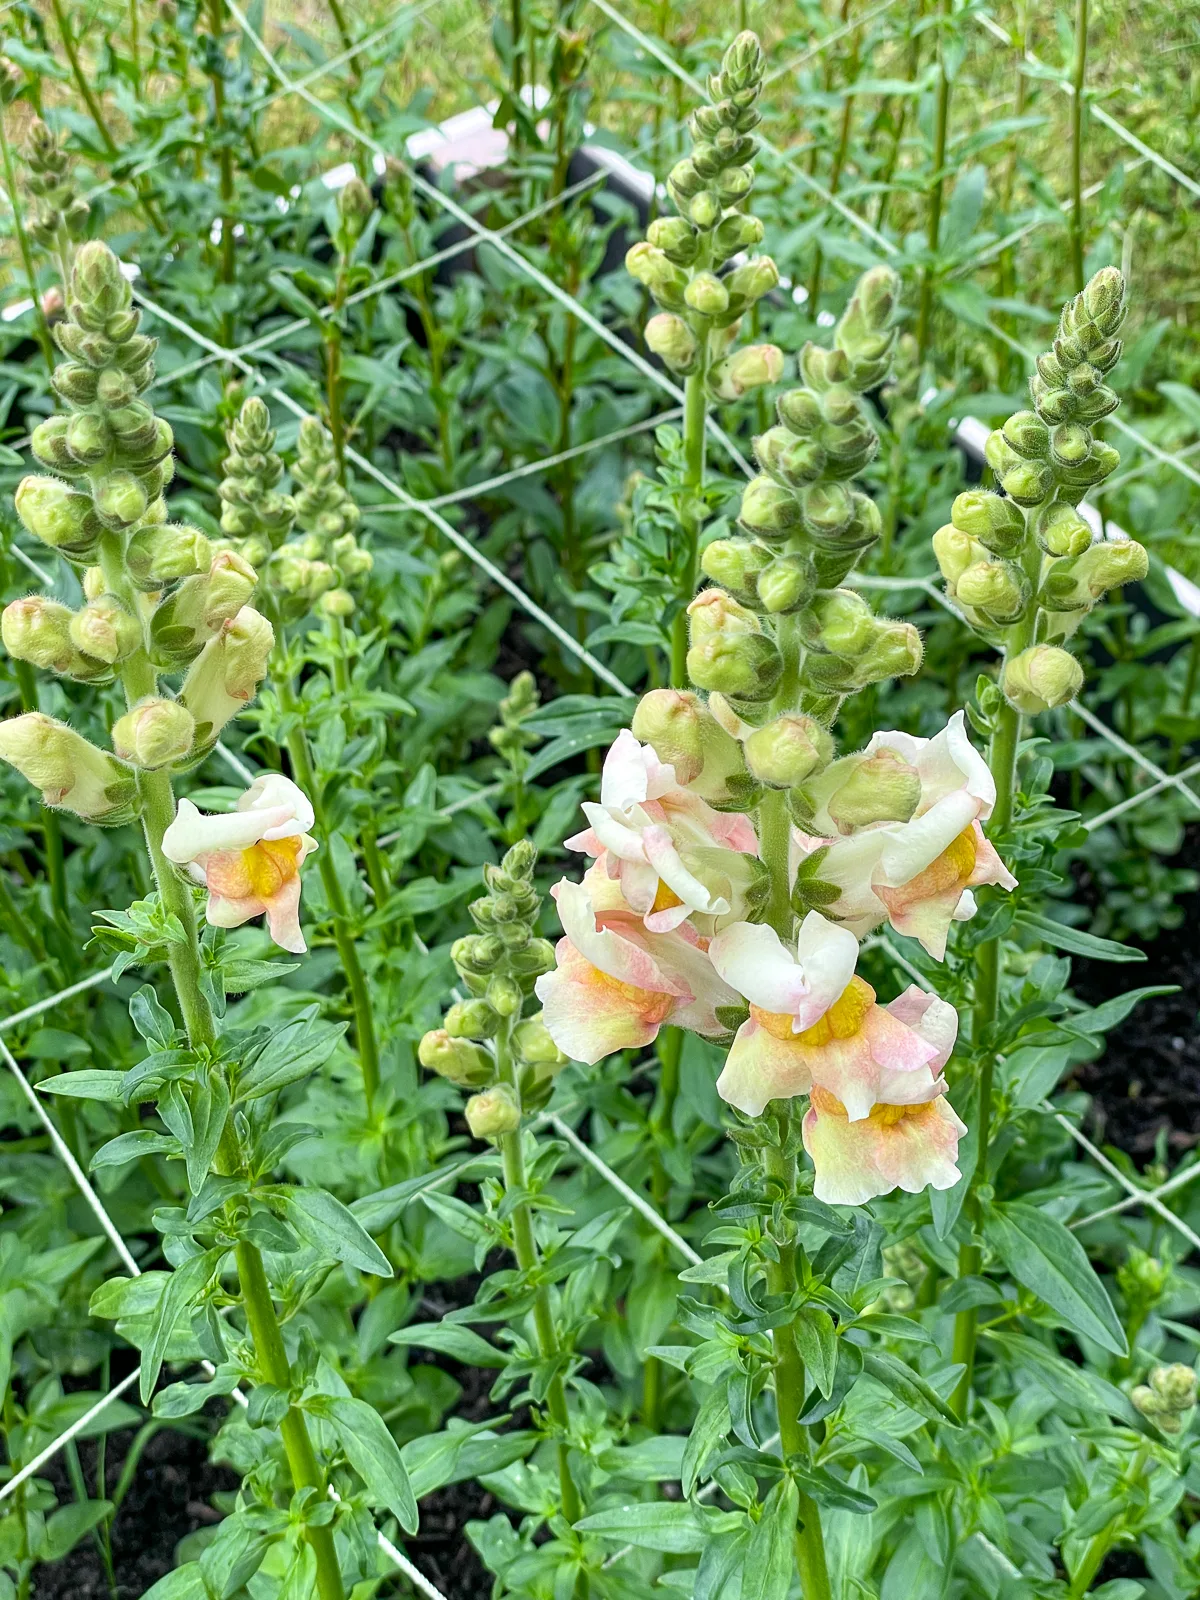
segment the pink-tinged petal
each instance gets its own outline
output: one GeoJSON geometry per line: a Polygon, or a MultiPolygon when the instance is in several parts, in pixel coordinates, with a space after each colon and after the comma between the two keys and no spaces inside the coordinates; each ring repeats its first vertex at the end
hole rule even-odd
{"type": "Polygon", "coordinates": [[[591,826],[591,832],[603,848],[622,861],[645,861],[639,814],[635,808],[629,814],[630,822],[614,816],[609,809],[586,801],[582,808],[591,826]]]}
{"type": "Polygon", "coordinates": [[[795,1017],[810,991],[810,982],[804,970],[771,927],[765,924],[736,923],[716,935],[709,946],[709,956],[718,975],[753,1004],[766,1011],[795,1017]]]}
{"type": "Polygon", "coordinates": [[[670,1013],[673,1002],[671,995],[634,991],[605,977],[575,949],[568,939],[562,939],[556,948],[557,969],[538,978],[534,989],[542,1004],[545,1024],[556,1045],[573,1060],[592,1064],[619,1050],[647,1045],[656,1038],[660,1025],[670,1013]]]}
{"type": "Polygon", "coordinates": [[[582,884],[588,894],[597,917],[610,910],[630,910],[624,899],[620,883],[620,875],[622,864],[603,854],[584,873],[582,884]]]}
{"type": "Polygon", "coordinates": [[[947,1190],[958,1181],[957,1146],[966,1129],[942,1094],[935,1099],[901,1114],[895,1121],[878,1114],[852,1123],[837,1111],[814,1103],[802,1122],[804,1143],[816,1170],[814,1192],[817,1198],[831,1204],[860,1205],[897,1187],[914,1194],[928,1187],[947,1190]]]}
{"type": "Polygon", "coordinates": [[[739,995],[720,979],[712,965],[707,949],[689,925],[684,923],[674,933],[649,938],[649,946],[660,967],[687,991],[686,997],[679,997],[669,1019],[673,1024],[708,1037],[719,1037],[727,1032],[727,1026],[717,1019],[716,1009],[738,1006],[739,995]]]}
{"type": "MultiPolygon", "coordinates": [[[[792,1011],[795,1032],[799,1032],[815,1024],[843,993],[853,978],[858,956],[858,940],[848,928],[830,922],[817,911],[809,911],[801,925],[797,938],[797,958],[808,982],[808,992],[792,1011]]],[[[782,1007],[765,1006],[761,1009],[784,1010],[782,1007]]]]}
{"type": "Polygon", "coordinates": [[[564,840],[564,847],[570,850],[586,854],[594,858],[600,857],[604,852],[604,847],[590,827],[571,836],[564,840]]]}
{"type": "Polygon", "coordinates": [[[813,1083],[837,1098],[852,1121],[866,1118],[879,1097],[882,1068],[872,1049],[872,1044],[865,1027],[847,1039],[834,1039],[821,1046],[795,1046],[803,1057],[813,1083]]]}
{"type": "Polygon", "coordinates": [[[944,959],[950,925],[955,919],[963,892],[955,884],[944,893],[909,899],[903,891],[880,887],[877,892],[887,908],[890,925],[898,934],[916,939],[933,959],[940,961],[944,959]]]}
{"type": "Polygon", "coordinates": [[[673,767],[660,761],[651,747],[641,745],[629,729],[620,732],[606,755],[601,776],[601,806],[619,811],[630,809],[648,800],[654,799],[677,786],[673,767]]]}
{"type": "MultiPolygon", "coordinates": [[[[620,861],[617,879],[621,895],[627,907],[645,919],[652,910],[659,888],[658,874],[652,866],[644,862],[620,861]]],[[[609,856],[610,863],[616,863],[618,858],[609,856]]]]}
{"type": "Polygon", "coordinates": [[[749,817],[742,813],[715,813],[718,820],[713,828],[713,833],[718,842],[739,853],[758,856],[759,846],[754,827],[749,817]]]}
{"type": "Polygon", "coordinates": [[[233,897],[210,892],[206,908],[206,920],[211,926],[227,929],[235,928],[263,914],[266,908],[262,900],[256,897],[233,897]]]}
{"type": "Polygon", "coordinates": [[[957,1039],[959,1020],[957,1010],[947,1002],[915,985],[911,986],[885,1007],[887,1012],[921,1037],[935,1049],[935,1055],[929,1063],[932,1070],[940,1073],[949,1061],[957,1039]]]}
{"type": "Polygon", "coordinates": [[[299,911],[301,895],[301,881],[298,874],[281,886],[277,893],[263,902],[269,932],[273,941],[283,949],[293,953],[306,953],[307,947],[299,922],[299,911]]]}
{"type": "Polygon", "coordinates": [[[875,887],[899,887],[908,883],[933,864],[978,817],[978,802],[963,789],[942,797],[921,815],[904,824],[890,824],[881,830],[882,841],[875,887]]]}
{"type": "Polygon", "coordinates": [[[639,989],[668,995],[683,996],[687,989],[663,972],[649,953],[626,935],[634,930],[616,931],[623,913],[615,912],[606,914],[606,926],[598,927],[594,906],[584,886],[564,880],[555,886],[554,893],[564,931],[572,946],[593,966],[610,977],[639,989]]]}
{"type": "Polygon", "coordinates": [[[980,827],[976,824],[976,864],[969,880],[971,887],[993,884],[998,885],[1010,892],[1018,886],[1018,881],[1010,872],[997,852],[980,827]]]}
{"type": "Polygon", "coordinates": [[[869,1041],[873,1056],[880,1067],[897,1074],[909,1074],[930,1066],[938,1057],[938,1047],[919,1030],[906,1025],[889,1007],[873,1005],[862,1023],[862,1032],[869,1041]]]}
{"type": "Polygon", "coordinates": [[[740,1027],[716,1085],[719,1097],[751,1117],[760,1115],[770,1100],[791,1098],[810,1092],[812,1085],[804,1050],[792,1042],[779,1039],[751,1018],[740,1027]]]}

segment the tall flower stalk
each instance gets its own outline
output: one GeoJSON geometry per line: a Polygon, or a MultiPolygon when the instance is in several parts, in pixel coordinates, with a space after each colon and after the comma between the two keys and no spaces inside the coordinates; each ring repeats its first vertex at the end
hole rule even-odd
{"type": "Polygon", "coordinates": [[[763,239],[763,225],[746,211],[755,176],[753,162],[765,61],[756,35],[740,33],[724,55],[721,71],[709,81],[711,103],[694,111],[689,121],[693,151],[673,167],[666,182],[677,215],[653,220],[644,241],[632,247],[626,258],[627,271],[646,287],[661,310],[645,327],[646,344],[684,383],[685,396],[681,460],[672,470],[681,535],[676,570],[678,607],[671,626],[671,683],[685,687],[688,628],[685,611],[697,583],[701,532],[706,514],[704,497],[707,419],[712,403],[733,401],[781,376],[783,355],[772,345],[734,348],[743,317],[779,280],[771,257],[755,257],[719,276],[733,258],[756,248],[763,239]]]}
{"type": "MultiPolygon", "coordinates": [[[[878,616],[845,581],[882,526],[877,507],[849,484],[875,454],[879,440],[862,395],[887,380],[895,346],[896,275],[879,267],[866,274],[835,331],[833,350],[807,345],[799,361],[804,384],[779,398],[779,421],[754,446],[763,470],[742,494],[739,536],[707,545],[701,566],[713,583],[692,600],[687,669],[694,690],[652,690],[605,759],[600,801],[583,806],[589,827],[566,844],[594,858],[581,883],[562,882],[554,892],[564,931],[555,972],[538,981],[547,1031],[565,1053],[583,1062],[652,1043],[666,1024],[730,1045],[716,1089],[737,1112],[742,1171],[722,1207],[731,1315],[689,1302],[688,1327],[702,1339],[679,1358],[709,1390],[685,1457],[688,1494],[731,1430],[768,1488],[748,1516],[749,1564],[768,1563],[771,1593],[784,1594],[797,1573],[807,1600],[828,1600],[831,1590],[820,1503],[847,1504],[854,1494],[818,1461],[818,1426],[859,1371],[897,1381],[886,1357],[841,1337],[871,1306],[872,1223],[848,1225],[831,1206],[859,1206],[893,1189],[952,1188],[963,1125],[949,1104],[943,1072],[958,1032],[954,1008],[915,986],[885,1006],[856,971],[860,938],[886,922],[942,959],[951,922],[974,914],[974,886],[1014,883],[981,831],[996,796],[987,767],[968,742],[960,712],[935,739],[878,732],[864,751],[834,760],[833,724],[846,695],[920,667],[922,642],[912,625],[878,616]],[[755,1432],[750,1402],[768,1384],[774,1388],[779,1444],[773,1457],[755,1432]],[[829,1297],[830,1280],[853,1250],[866,1287],[829,1297]],[[826,1237],[823,1247],[801,1246],[801,1223],[826,1237]],[[733,1333],[771,1336],[738,1344],[733,1333]]],[[[940,1421],[954,1416],[927,1385],[919,1403],[940,1421]]]]}
{"type": "MultiPolygon", "coordinates": [[[[69,408],[34,429],[33,454],[56,475],[26,477],[17,491],[17,511],[27,529],[82,570],[87,603],[77,612],[38,596],[15,602],[3,614],[4,641],[11,655],[84,683],[118,679],[128,708],[112,728],[113,755],[65,725],[35,712],[0,724],[0,754],[42,790],[43,800],[103,826],[139,820],[155,881],[155,898],[125,914],[108,913],[125,962],[166,959],[183,1022],[185,1072],[165,1070],[176,1036],[173,1022],[144,989],[135,1016],[145,1036],[164,1053],[163,1072],[140,1075],[140,1099],[161,1091],[160,1112],[185,1159],[193,1192],[213,1173],[240,1191],[252,1188],[257,1159],[252,1114],[231,1112],[246,1088],[223,1067],[219,1023],[226,990],[199,936],[193,890],[178,866],[209,887],[209,923],[228,928],[264,912],[279,943],[304,950],[298,919],[300,863],[315,843],[304,831],[312,816],[305,799],[286,779],[259,779],[230,818],[203,818],[186,799],[176,805],[171,774],[189,770],[210,750],[223,726],[251,698],[265,673],[274,635],[268,621],[247,604],[257,582],[254,568],[233,552],[216,552],[196,530],[169,524],[163,492],[173,473],[172,430],[141,397],[153,379],[154,341],[140,333],[129,289],[112,252],[97,242],[77,251],[58,343],[68,358],[55,369],[55,389],[69,408]],[[165,692],[161,676],[185,672],[177,698],[165,692]]],[[[160,1308],[155,1336],[143,1354],[142,1393],[150,1398],[174,1324],[191,1304],[218,1292],[220,1266],[233,1248],[241,1300],[255,1353],[255,1381],[274,1385],[284,1398],[279,1425],[293,1487],[323,1501],[326,1482],[305,1423],[262,1256],[231,1199],[208,1218],[220,1236],[187,1263],[160,1308]]],[[[344,1590],[328,1517],[310,1517],[305,1528],[321,1600],[341,1600],[344,1590]]],[[[133,1088],[114,1072],[111,1085],[83,1088],[108,1099],[128,1098],[133,1088]]],[[[50,1087],[75,1094],[68,1074],[50,1087]]]]}
{"type": "MultiPolygon", "coordinates": [[[[1118,451],[1095,435],[1093,427],[1117,408],[1118,398],[1105,381],[1122,353],[1118,333],[1126,315],[1125,284],[1119,270],[1101,270],[1064,308],[1053,348],[1039,356],[1030,387],[1033,409],[1017,412],[989,438],[985,453],[1002,492],[969,491],[955,500],[951,523],[934,535],[934,548],[948,591],[968,620],[1004,652],[1000,685],[985,695],[981,710],[990,730],[989,763],[997,793],[989,832],[1000,840],[1013,825],[1023,719],[1069,703],[1084,686],[1083,668],[1063,644],[1108,591],[1145,577],[1149,558],[1137,541],[1096,542],[1077,505],[1119,465],[1118,451]]],[[[994,936],[981,942],[976,950],[972,1042],[978,1065],[977,1153],[967,1206],[968,1218],[978,1226],[978,1190],[987,1182],[996,1027],[1001,1008],[1001,940],[994,936]]],[[[974,1308],[957,1313],[953,1356],[965,1368],[953,1400],[960,1415],[965,1415],[974,1363],[978,1315],[974,1308]]],[[[974,1236],[960,1251],[960,1275],[977,1274],[982,1260],[982,1247],[974,1236]]]]}

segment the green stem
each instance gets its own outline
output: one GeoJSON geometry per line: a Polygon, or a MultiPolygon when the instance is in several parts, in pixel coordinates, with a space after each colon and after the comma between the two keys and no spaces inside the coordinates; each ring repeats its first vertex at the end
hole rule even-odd
{"type": "MultiPolygon", "coordinates": [[[[791,1322],[772,1330],[775,1391],[781,1453],[785,1461],[798,1457],[807,1462],[810,1454],[808,1434],[798,1419],[806,1397],[804,1369],[791,1322]]],[[[804,1600],[831,1600],[831,1589],[818,1506],[802,1488],[799,1492],[799,1508],[796,1556],[804,1600]]],[[[778,1260],[768,1264],[768,1288],[772,1293],[791,1295],[797,1292],[796,1249],[793,1237],[777,1242],[778,1260]]],[[[796,1189],[796,1158],[769,1144],[764,1151],[765,1171],[779,1181],[790,1196],[796,1189]]]]}
{"type": "Polygon", "coordinates": [[[379,1056],[370,991],[357,952],[348,903],[332,852],[332,840],[301,717],[301,708],[289,678],[282,671],[273,679],[282,709],[293,725],[285,740],[296,782],[310,798],[324,847],[317,854],[319,871],[331,913],[335,941],[350,992],[355,1021],[355,1035],[361,1064],[368,1115],[372,1115],[379,1082],[379,1056]]]}
{"type": "MultiPolygon", "coordinates": [[[[582,1503],[570,1471],[569,1450],[570,1417],[561,1373],[556,1372],[547,1389],[547,1408],[559,1435],[557,1446],[558,1467],[563,1516],[573,1524],[582,1516],[582,1503]]],[[[511,1212],[514,1252],[522,1273],[532,1273],[540,1262],[530,1206],[522,1199],[511,1212]]],[[[527,1182],[521,1131],[518,1129],[499,1138],[505,1189],[508,1194],[525,1193],[527,1182]]],[[[543,1285],[536,1289],[533,1313],[538,1348],[543,1359],[550,1360],[560,1353],[548,1289],[543,1285]]],[[[507,1018],[495,1041],[497,1077],[520,1095],[511,1048],[511,1036],[515,1019],[507,1018]]]]}
{"type": "Polygon", "coordinates": [[[937,256],[940,244],[940,228],[944,196],[946,147],[950,92],[950,82],[946,68],[945,33],[950,17],[950,0],[939,0],[939,67],[935,107],[935,124],[933,158],[933,176],[927,223],[927,250],[930,258],[924,269],[920,291],[917,330],[918,356],[923,361],[928,344],[937,256]]]}
{"type": "Polygon", "coordinates": [[[688,642],[687,608],[696,589],[699,572],[699,541],[704,519],[698,498],[704,484],[706,439],[708,343],[707,319],[700,319],[703,323],[697,335],[700,353],[697,370],[686,378],[684,428],[685,467],[680,521],[685,545],[685,561],[677,597],[679,608],[672,625],[671,656],[671,682],[674,687],[686,688],[688,684],[686,661],[688,642]]]}
{"type": "Polygon", "coordinates": [[[1075,17],[1075,49],[1072,80],[1071,127],[1071,173],[1072,205],[1069,229],[1074,288],[1078,292],[1084,288],[1084,212],[1082,186],[1082,152],[1084,99],[1087,58],[1088,0],[1076,0],[1075,17]]]}

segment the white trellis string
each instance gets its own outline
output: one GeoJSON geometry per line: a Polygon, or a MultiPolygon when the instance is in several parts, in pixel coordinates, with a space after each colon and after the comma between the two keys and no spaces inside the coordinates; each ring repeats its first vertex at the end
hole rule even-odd
{"type": "Polygon", "coordinates": [[[99,986],[110,979],[113,973],[113,966],[78,981],[61,991],[34,1003],[0,1021],[0,1033],[53,1008],[62,1002],[78,994],[99,986]]]}
{"type": "Polygon", "coordinates": [[[1166,773],[1157,765],[1105,724],[1080,701],[1072,704],[1073,711],[1091,728],[1102,735],[1108,742],[1156,779],[1174,787],[1200,812],[1200,799],[1192,789],[1188,788],[1181,776],[1166,773]]]}
{"type": "Polygon", "coordinates": [[[1139,806],[1146,800],[1170,787],[1177,787],[1190,777],[1200,775],[1200,761],[1196,761],[1178,774],[1167,776],[1143,790],[1110,807],[1105,811],[1084,823],[1084,828],[1090,832],[1119,816],[1139,806]]]}
{"type": "Polygon", "coordinates": [[[12,1495],[21,1484],[37,1474],[46,1463],[89,1426],[116,1399],[125,1393],[138,1380],[140,1368],[136,1367],[97,1402],[82,1414],[0,1487],[0,1502],[12,1495]]]}
{"type": "Polygon", "coordinates": [[[1128,1194],[1121,1200],[1068,1225],[1073,1229],[1079,1229],[1110,1216],[1121,1213],[1141,1203],[1149,1196],[1159,1199],[1168,1194],[1174,1193],[1193,1182],[1200,1174],[1200,1161],[1192,1166],[1175,1174],[1153,1190],[1128,1194]]]}
{"type": "Polygon", "coordinates": [[[619,1195],[624,1199],[693,1266],[701,1264],[702,1258],[686,1240],[682,1238],[645,1198],[630,1186],[574,1133],[559,1115],[552,1115],[550,1121],[555,1130],[583,1160],[592,1166],[619,1195]]]}
{"type": "MultiPolygon", "coordinates": [[[[412,186],[476,235],[480,242],[490,244],[506,261],[584,325],[596,337],[638,369],[649,380],[680,403],[685,399],[682,390],[644,357],[627,345],[575,298],[533,264],[503,237],[483,225],[468,211],[406,163],[412,186]]],[[[382,157],[389,154],[379,143],[308,91],[295,88],[234,0],[227,0],[228,9],[275,76],[352,139],[382,157]]],[[[723,430],[710,415],[707,419],[708,428],[748,477],[753,471],[723,430]]]]}
{"type": "MultiPolygon", "coordinates": [[[[1196,196],[1200,198],[1200,184],[1142,141],[1122,123],[1098,105],[1089,102],[1087,113],[1108,128],[1145,158],[1170,176],[1196,196]]],[[[1049,76],[1059,90],[1073,98],[1075,91],[1073,83],[1069,79],[1052,75],[1033,51],[1024,51],[1024,59],[1038,69],[1040,75],[1049,76]]],[[[976,11],[974,15],[979,24],[997,39],[1012,48],[1015,40],[987,13],[976,11]]]]}

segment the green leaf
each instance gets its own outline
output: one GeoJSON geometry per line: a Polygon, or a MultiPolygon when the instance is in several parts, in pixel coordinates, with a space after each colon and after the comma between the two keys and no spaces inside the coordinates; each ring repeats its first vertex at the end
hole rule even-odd
{"type": "Polygon", "coordinates": [[[629,1505],[591,1514],[575,1524],[577,1531],[594,1533],[617,1541],[668,1554],[697,1554],[703,1551],[712,1531],[701,1525],[691,1505],[683,1502],[656,1502],[629,1505]]]}
{"type": "Polygon", "coordinates": [[[169,1275],[155,1310],[151,1336],[142,1353],[139,1392],[143,1405],[148,1402],[154,1389],[171,1336],[180,1320],[208,1283],[225,1252],[224,1248],[217,1248],[188,1259],[169,1275]]]}
{"type": "Polygon", "coordinates": [[[346,1024],[332,1024],[318,1020],[315,1004],[268,1039],[239,1078],[237,1089],[239,1100],[248,1100],[272,1093],[306,1076],[329,1058],[346,1029],[346,1024]]]}
{"type": "Polygon", "coordinates": [[[830,1508],[843,1510],[858,1515],[867,1515],[878,1508],[878,1502],[868,1493],[853,1486],[823,1467],[794,1461],[789,1466],[798,1484],[817,1502],[830,1508]]]}
{"type": "Polygon", "coordinates": [[[288,1217],[302,1237],[312,1246],[361,1271],[383,1277],[392,1277],[392,1268],[387,1258],[348,1208],[325,1190],[298,1186],[286,1191],[285,1204],[288,1217]]]}
{"type": "Polygon", "coordinates": [[[161,1005],[152,986],[147,984],[140,987],[131,998],[129,1004],[130,1016],[138,1033],[148,1044],[162,1048],[169,1048],[175,1038],[176,1026],[169,1012],[161,1005]]]}
{"type": "Polygon", "coordinates": [[[122,1085],[124,1073],[111,1071],[85,1069],[79,1071],[57,1075],[40,1081],[35,1087],[42,1092],[115,1103],[120,1103],[123,1099],[122,1085]]]}
{"type": "Polygon", "coordinates": [[[199,1562],[188,1562],[166,1574],[146,1591],[141,1600],[209,1600],[199,1562]]]}
{"type": "Polygon", "coordinates": [[[300,963],[268,961],[236,957],[222,963],[221,974],[225,989],[227,994],[243,994],[280,979],[299,968],[300,963]]]}
{"type": "Polygon", "coordinates": [[[395,1517],[405,1531],[411,1534],[417,1531],[419,1518],[416,1503],[398,1445],[380,1416],[371,1405],[357,1398],[317,1394],[304,1402],[306,1409],[327,1419],[336,1431],[342,1450],[367,1489],[368,1497],[373,1504],[385,1506],[395,1517]]]}
{"type": "Polygon", "coordinates": [[[1137,1005],[1145,998],[1178,993],[1178,986],[1147,986],[1126,992],[1087,1010],[1069,1013],[1060,1019],[1059,1026],[1067,1031],[1086,1036],[1103,1035],[1125,1020],[1137,1005]]]}
{"type": "Polygon", "coordinates": [[[178,1142],[173,1136],[157,1133],[150,1129],[140,1129],[114,1137],[101,1147],[91,1159],[90,1170],[94,1171],[106,1167],[118,1166],[151,1154],[168,1153],[178,1156],[180,1152],[178,1142]]]}
{"type": "Polygon", "coordinates": [[[1115,963],[1143,962],[1147,959],[1144,951],[1067,926],[1050,918],[1022,910],[1015,918],[1015,925],[1033,933],[1044,943],[1065,951],[1093,959],[1115,963]]]}
{"type": "Polygon", "coordinates": [[[60,1560],[89,1532],[113,1512],[113,1503],[106,1499],[79,1502],[59,1508],[50,1515],[45,1524],[40,1554],[41,1559],[48,1562],[60,1560]]]}
{"type": "Polygon", "coordinates": [[[962,1424],[946,1402],[924,1377],[891,1353],[883,1350],[867,1349],[862,1352],[863,1370],[887,1389],[899,1401],[933,1421],[941,1421],[957,1427],[962,1424]]]}
{"type": "Polygon", "coordinates": [[[500,1369],[507,1364],[508,1356],[472,1330],[461,1324],[443,1323],[419,1324],[400,1329],[389,1337],[389,1343],[404,1346],[417,1346],[435,1351],[476,1367],[500,1369]]]}
{"type": "Polygon", "coordinates": [[[731,1418],[727,1391],[724,1383],[718,1383],[711,1388],[701,1404],[684,1450],[681,1471],[682,1486],[685,1497],[690,1497],[710,1455],[727,1436],[731,1425],[731,1418]]]}
{"type": "Polygon", "coordinates": [[[795,1547],[799,1497],[796,1483],[789,1477],[783,1477],[773,1486],[766,1500],[761,1517],[752,1533],[742,1573],[741,1600],[786,1600],[791,1588],[795,1565],[795,1547]]]}
{"type": "Polygon", "coordinates": [[[1127,1354],[1127,1340],[1108,1295],[1094,1271],[1080,1242],[1061,1222],[1025,1201],[1010,1201],[992,1208],[985,1219],[984,1234],[1014,1277],[1060,1315],[1067,1327],[1121,1358],[1127,1354]]]}
{"type": "Polygon", "coordinates": [[[837,1335],[833,1321],[828,1312],[814,1304],[800,1307],[794,1325],[795,1336],[800,1355],[805,1367],[823,1396],[827,1399],[832,1392],[837,1365],[838,1351],[837,1335]]]}

